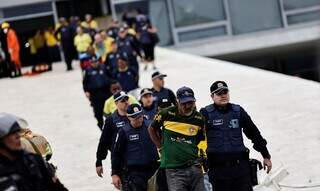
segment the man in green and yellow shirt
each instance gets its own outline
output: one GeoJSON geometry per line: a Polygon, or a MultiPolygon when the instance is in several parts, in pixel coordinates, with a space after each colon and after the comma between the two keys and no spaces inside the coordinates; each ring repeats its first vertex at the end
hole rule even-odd
{"type": "Polygon", "coordinates": [[[196,111],[194,93],[192,89],[187,87],[178,88],[177,95],[178,105],[170,107],[161,111],[156,115],[154,120],[149,129],[150,136],[157,147],[161,149],[161,168],[166,169],[166,176],[169,190],[183,190],[187,191],[200,190],[204,190],[204,182],[202,170],[198,155],[198,145],[200,141],[205,140],[204,126],[205,122],[201,114],[196,111]]]}

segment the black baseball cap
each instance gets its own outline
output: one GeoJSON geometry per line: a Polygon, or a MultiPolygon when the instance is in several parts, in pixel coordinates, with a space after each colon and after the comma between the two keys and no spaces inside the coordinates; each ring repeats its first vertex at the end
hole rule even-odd
{"type": "Polygon", "coordinates": [[[123,99],[124,98],[129,98],[127,94],[123,91],[118,91],[120,92],[115,93],[113,96],[115,102],[116,102],[123,99]]]}
{"type": "Polygon", "coordinates": [[[154,93],[150,90],[152,89],[147,88],[143,88],[140,93],[140,97],[141,97],[147,94],[152,94],[154,93]]]}
{"type": "Polygon", "coordinates": [[[195,102],[196,100],[194,96],[194,93],[192,89],[188,87],[184,87],[186,86],[179,88],[177,91],[177,98],[181,104],[182,103],[191,102],[191,101],[195,102]]]}
{"type": "Polygon", "coordinates": [[[216,81],[211,85],[210,90],[211,94],[213,94],[221,91],[222,90],[228,90],[228,86],[227,86],[226,82],[222,81],[216,81]]]}
{"type": "Polygon", "coordinates": [[[127,111],[127,116],[130,117],[135,118],[139,116],[143,115],[142,107],[138,104],[132,104],[128,106],[127,111]]]}
{"type": "Polygon", "coordinates": [[[153,73],[151,77],[152,77],[152,81],[153,80],[160,77],[167,77],[167,75],[165,74],[163,74],[158,71],[157,71],[153,73]]]}

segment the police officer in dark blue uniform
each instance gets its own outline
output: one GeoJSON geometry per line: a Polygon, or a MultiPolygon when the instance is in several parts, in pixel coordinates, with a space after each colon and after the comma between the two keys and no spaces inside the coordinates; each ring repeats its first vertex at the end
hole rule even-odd
{"type": "Polygon", "coordinates": [[[119,59],[121,55],[118,49],[116,41],[113,41],[111,44],[112,49],[110,53],[107,54],[106,60],[104,64],[106,65],[108,71],[110,76],[114,77],[116,72],[117,72],[118,64],[118,59],[119,59]]]}
{"type": "Polygon", "coordinates": [[[121,56],[120,57],[118,60],[118,67],[114,77],[121,85],[124,91],[128,92],[135,89],[139,87],[139,77],[137,72],[133,69],[128,66],[128,61],[127,57],[121,56]]]}
{"type": "Polygon", "coordinates": [[[164,77],[168,77],[167,76],[166,74],[163,74],[158,71],[155,72],[151,75],[153,86],[151,89],[153,93],[154,99],[156,101],[163,100],[160,102],[168,102],[168,104],[172,105],[176,105],[176,97],[172,90],[169,89],[164,87],[164,77]]]}
{"type": "Polygon", "coordinates": [[[112,21],[111,25],[107,30],[107,32],[108,36],[109,36],[115,39],[118,37],[119,27],[119,21],[117,20],[112,19],[112,21]]]}
{"type": "Polygon", "coordinates": [[[129,121],[127,117],[127,108],[129,104],[128,99],[129,101],[129,99],[128,95],[124,92],[123,91],[119,91],[113,95],[116,104],[117,110],[115,111],[110,115],[106,118],[98,146],[96,156],[96,171],[98,175],[98,176],[102,177],[103,172],[102,161],[102,160],[106,159],[109,150],[111,151],[112,146],[116,135],[119,129],[124,127],[125,125],[129,123],[129,121]]]}
{"type": "Polygon", "coordinates": [[[158,153],[156,147],[151,140],[148,132],[148,128],[144,121],[142,108],[139,104],[133,104],[128,107],[127,111],[127,115],[130,122],[129,124],[119,130],[114,144],[111,158],[112,162],[112,180],[114,185],[117,189],[121,189],[125,191],[147,191],[147,187],[148,179],[154,174],[156,170],[159,166],[158,159],[158,153]]]}
{"type": "Polygon", "coordinates": [[[140,95],[140,102],[142,106],[145,119],[145,123],[149,126],[153,120],[155,115],[156,115],[158,108],[157,109],[157,104],[154,100],[153,96],[153,92],[148,88],[145,88],[141,90],[140,95]]]}
{"type": "Polygon", "coordinates": [[[118,47],[119,52],[122,54],[123,54],[127,55],[129,67],[136,71],[138,74],[139,70],[139,64],[137,60],[137,56],[138,56],[142,57],[140,51],[141,53],[141,49],[139,43],[134,36],[130,35],[128,35],[127,29],[126,29],[123,27],[121,27],[119,31],[119,34],[117,39],[116,39],[118,47]]]}
{"type": "Polygon", "coordinates": [[[207,148],[207,153],[209,169],[209,179],[215,191],[252,191],[250,164],[249,163],[249,150],[244,146],[242,132],[253,142],[253,148],[257,151],[261,153],[264,159],[263,163],[268,174],[272,167],[271,157],[266,146],[267,142],[261,135],[258,129],[244,109],[238,105],[230,103],[229,90],[227,84],[223,81],[215,81],[210,88],[211,96],[214,103],[202,108],[200,111],[206,119],[206,131],[208,147],[207,148]]]}
{"type": "Polygon", "coordinates": [[[66,19],[62,17],[62,18],[59,19],[60,27],[56,30],[55,35],[58,40],[59,38],[58,38],[60,34],[60,37],[61,43],[63,51],[66,64],[67,68],[68,71],[73,69],[72,66],[72,60],[76,58],[76,52],[77,52],[73,42],[74,42],[75,32],[71,26],[67,23],[66,19]]]}
{"type": "Polygon", "coordinates": [[[103,125],[103,112],[104,104],[107,98],[111,97],[110,86],[110,78],[108,77],[108,73],[106,68],[105,65],[101,64],[98,63],[98,60],[92,60],[91,62],[91,66],[85,69],[84,73],[83,84],[83,88],[86,96],[90,101],[93,108],[95,118],[96,118],[98,123],[97,124],[100,129],[102,129],[103,125]]]}

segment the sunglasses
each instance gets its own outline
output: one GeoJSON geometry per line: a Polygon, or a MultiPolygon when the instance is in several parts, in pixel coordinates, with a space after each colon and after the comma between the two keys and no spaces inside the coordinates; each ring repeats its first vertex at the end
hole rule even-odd
{"type": "Polygon", "coordinates": [[[216,95],[221,96],[226,94],[230,91],[226,90],[222,90],[218,92],[217,91],[216,95]]]}
{"type": "Polygon", "coordinates": [[[124,103],[128,101],[130,99],[127,97],[125,97],[119,101],[122,103],[124,103]]]}

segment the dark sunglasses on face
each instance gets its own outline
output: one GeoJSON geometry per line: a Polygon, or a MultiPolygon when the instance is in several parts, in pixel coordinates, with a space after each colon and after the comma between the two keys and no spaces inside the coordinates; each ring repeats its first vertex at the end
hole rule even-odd
{"type": "Polygon", "coordinates": [[[125,97],[119,101],[122,103],[124,103],[128,101],[130,99],[127,97],[125,97]]]}
{"type": "Polygon", "coordinates": [[[221,96],[226,94],[230,91],[226,90],[222,90],[218,92],[217,91],[216,95],[221,96]]]}

